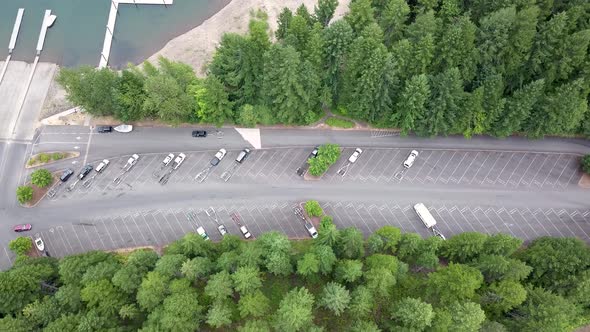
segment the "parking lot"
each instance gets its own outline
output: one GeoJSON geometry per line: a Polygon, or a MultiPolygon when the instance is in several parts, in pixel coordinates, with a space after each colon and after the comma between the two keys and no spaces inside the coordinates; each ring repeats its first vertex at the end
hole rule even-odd
{"type": "MultiPolygon", "coordinates": [[[[384,183],[412,185],[447,185],[452,186],[502,188],[524,190],[563,190],[570,186],[576,186],[581,176],[578,156],[569,154],[482,151],[420,150],[420,155],[409,170],[401,166],[411,149],[366,149],[354,164],[348,165],[347,159],[355,149],[345,148],[340,159],[322,178],[322,182],[329,183],[347,182],[384,183]]],[[[242,164],[238,165],[233,161],[240,150],[228,151],[227,155],[218,166],[210,167],[210,162],[215,151],[188,153],[185,161],[177,170],[171,173],[166,185],[158,184],[158,178],[170,170],[170,166],[161,169],[161,162],[167,154],[143,154],[135,166],[126,174],[122,170],[129,156],[114,157],[106,170],[94,178],[89,186],[84,186],[81,180],[72,191],[65,190],[76,180],[73,176],[66,184],[58,187],[57,194],[52,199],[75,197],[83,197],[89,194],[108,195],[117,195],[123,191],[138,190],[149,187],[153,190],[166,191],[171,184],[182,184],[199,185],[195,178],[198,174],[205,175],[203,181],[219,183],[221,186],[225,181],[219,177],[226,172],[232,173],[228,181],[239,183],[296,183],[304,180],[297,175],[296,170],[306,159],[312,148],[288,148],[282,149],[254,150],[242,164]],[[119,175],[122,181],[118,184],[112,181],[119,175]]],[[[74,169],[77,175],[82,165],[77,165],[74,169]]],[[[99,160],[91,163],[96,166],[99,160]]],[[[96,173],[92,172],[86,180],[96,173]]]]}
{"type": "MultiPolygon", "coordinates": [[[[83,220],[77,223],[43,229],[29,235],[38,234],[43,238],[47,249],[51,255],[57,257],[94,250],[106,250],[142,246],[164,246],[190,232],[196,232],[197,226],[203,226],[209,236],[215,241],[221,238],[214,220],[205,213],[205,208],[188,208],[186,209],[157,209],[133,212],[129,214],[83,220]]],[[[585,241],[590,241],[590,210],[558,209],[534,209],[485,206],[430,205],[425,203],[437,221],[437,227],[446,237],[463,232],[476,231],[488,234],[505,233],[527,240],[531,240],[540,236],[577,237],[585,241]]],[[[413,210],[411,205],[400,205],[393,202],[377,204],[349,201],[351,202],[320,202],[326,214],[333,215],[335,224],[340,228],[349,227],[357,227],[366,235],[385,225],[397,226],[404,232],[415,232],[425,237],[433,235],[424,226],[413,210]]],[[[214,206],[218,217],[218,222],[224,225],[230,234],[241,236],[237,225],[229,216],[236,212],[255,238],[261,234],[273,230],[281,231],[292,238],[309,238],[301,220],[294,215],[292,208],[298,202],[278,202],[265,204],[250,205],[214,206]]],[[[6,251],[0,254],[0,268],[9,267],[14,255],[6,251]]]]}

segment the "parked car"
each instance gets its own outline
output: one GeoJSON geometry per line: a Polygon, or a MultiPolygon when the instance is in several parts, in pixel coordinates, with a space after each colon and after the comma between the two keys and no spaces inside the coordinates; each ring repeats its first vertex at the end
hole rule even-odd
{"type": "Polygon", "coordinates": [[[187,156],[183,153],[180,153],[176,158],[174,161],[173,169],[176,170],[182,164],[186,157],[187,156]]]}
{"type": "Polygon", "coordinates": [[[228,233],[227,232],[227,231],[224,225],[219,225],[217,228],[221,235],[223,236],[228,233]]]}
{"type": "Polygon", "coordinates": [[[164,166],[168,166],[170,162],[174,159],[175,155],[171,153],[162,161],[164,162],[162,162],[164,166]]]}
{"type": "Polygon", "coordinates": [[[226,150],[222,148],[215,154],[214,158],[210,162],[212,166],[217,166],[222,159],[223,159],[226,154],[226,150]]]}
{"type": "Polygon", "coordinates": [[[98,133],[108,133],[112,132],[113,128],[112,126],[105,125],[101,125],[96,127],[98,133]]]}
{"type": "Polygon", "coordinates": [[[415,161],[415,160],[419,154],[418,151],[414,150],[413,149],[406,159],[403,164],[404,167],[407,168],[407,169],[411,167],[415,161]]]}
{"type": "Polygon", "coordinates": [[[251,234],[246,227],[246,226],[241,225],[243,226],[240,226],[240,230],[245,238],[248,239],[251,237],[251,234]]]}
{"type": "Polygon", "coordinates": [[[317,238],[318,234],[314,226],[310,223],[306,222],[305,225],[305,227],[308,232],[313,239],[317,238]]]}
{"type": "Polygon", "coordinates": [[[319,146],[316,146],[312,151],[308,157],[307,159],[316,158],[318,154],[319,150],[319,146]]]}
{"type": "Polygon", "coordinates": [[[250,153],[250,149],[246,148],[240,152],[236,158],[235,162],[241,163],[247,158],[250,153]]]}
{"type": "Polygon", "coordinates": [[[349,157],[348,161],[351,163],[355,163],[361,154],[362,154],[363,150],[359,148],[356,148],[352,155],[349,157]]]}
{"type": "Polygon", "coordinates": [[[71,169],[69,168],[65,170],[60,177],[60,179],[63,183],[64,182],[68,181],[70,177],[74,174],[74,171],[71,169]]]}
{"type": "Polygon", "coordinates": [[[28,231],[32,229],[32,225],[30,224],[22,224],[18,225],[15,225],[13,228],[14,231],[17,232],[21,232],[28,231]]]}
{"type": "Polygon", "coordinates": [[[197,229],[197,233],[206,240],[209,240],[209,238],[207,234],[202,226],[199,226],[197,229]]]}
{"type": "Polygon", "coordinates": [[[206,137],[207,135],[207,131],[203,130],[195,130],[193,131],[192,132],[192,137],[206,137]]]}
{"type": "Polygon", "coordinates": [[[88,164],[81,170],[78,176],[79,179],[81,180],[85,178],[93,169],[93,166],[90,164],[88,164]]]}
{"type": "Polygon", "coordinates": [[[108,165],[109,164],[109,160],[108,159],[104,159],[101,163],[98,164],[95,170],[97,173],[101,173],[108,165]]]}
{"type": "Polygon", "coordinates": [[[34,241],[35,244],[38,250],[43,252],[45,248],[44,249],[44,244],[41,238],[42,237],[37,237],[34,241]]]}

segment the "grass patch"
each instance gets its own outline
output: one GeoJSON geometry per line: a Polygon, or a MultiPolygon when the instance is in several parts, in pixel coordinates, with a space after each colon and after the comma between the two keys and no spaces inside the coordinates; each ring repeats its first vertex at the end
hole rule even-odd
{"type": "Polygon", "coordinates": [[[330,126],[333,127],[343,128],[348,129],[352,128],[355,126],[354,122],[347,120],[339,118],[334,117],[330,117],[326,119],[325,123],[330,126]]]}
{"type": "Polygon", "coordinates": [[[75,151],[76,152],[60,152],[40,153],[33,156],[28,160],[26,168],[36,167],[52,163],[64,159],[79,157],[80,153],[75,151]]]}

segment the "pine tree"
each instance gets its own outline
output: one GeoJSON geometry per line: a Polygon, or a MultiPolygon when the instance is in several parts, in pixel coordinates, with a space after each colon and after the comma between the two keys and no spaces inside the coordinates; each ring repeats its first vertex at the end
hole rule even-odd
{"type": "Polygon", "coordinates": [[[512,96],[508,98],[503,113],[498,118],[492,129],[493,134],[500,137],[506,137],[520,130],[522,125],[528,118],[533,108],[540,98],[544,90],[545,80],[541,79],[530,83],[515,92],[512,96]]]}
{"type": "Polygon", "coordinates": [[[400,127],[402,135],[406,135],[416,127],[416,123],[426,115],[426,104],[429,98],[429,84],[425,74],[415,76],[408,80],[396,106],[396,113],[393,114],[392,121],[395,125],[400,127]]]}
{"type": "Polygon", "coordinates": [[[286,7],[285,6],[279,15],[278,20],[278,27],[276,32],[276,36],[278,40],[282,40],[287,36],[287,32],[290,26],[290,25],[293,15],[292,11],[288,8],[286,7]]]}
{"type": "Polygon", "coordinates": [[[384,32],[384,44],[389,47],[396,41],[402,39],[405,27],[405,23],[408,19],[410,11],[410,8],[405,0],[389,0],[380,14],[378,22],[384,32]]]}
{"type": "Polygon", "coordinates": [[[323,28],[324,27],[328,26],[328,25],[334,14],[336,8],[338,4],[338,0],[318,0],[318,4],[314,7],[314,12],[317,22],[321,24],[323,28]]]}
{"type": "Polygon", "coordinates": [[[323,30],[324,50],[324,60],[326,69],[325,80],[325,84],[330,90],[332,98],[332,104],[337,105],[339,101],[339,97],[341,88],[342,74],[344,63],[346,57],[353,39],[353,33],[352,29],[346,20],[338,20],[323,30]]]}

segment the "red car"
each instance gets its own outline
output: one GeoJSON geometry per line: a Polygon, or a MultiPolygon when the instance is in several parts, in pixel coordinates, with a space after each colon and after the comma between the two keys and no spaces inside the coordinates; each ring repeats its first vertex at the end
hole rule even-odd
{"type": "Polygon", "coordinates": [[[19,225],[15,225],[13,228],[13,229],[15,232],[19,232],[28,231],[32,229],[32,228],[31,224],[23,224],[19,225]]]}

